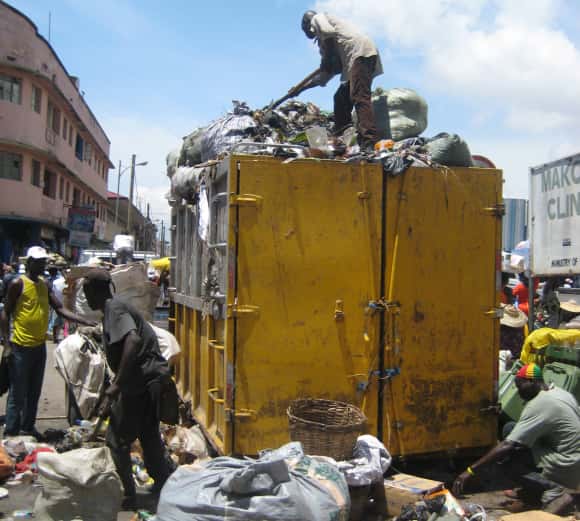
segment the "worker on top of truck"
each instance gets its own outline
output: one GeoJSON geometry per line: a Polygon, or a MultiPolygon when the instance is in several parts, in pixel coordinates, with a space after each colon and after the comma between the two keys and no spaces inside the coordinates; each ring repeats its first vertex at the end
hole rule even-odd
{"type": "Polygon", "coordinates": [[[532,498],[541,497],[543,509],[554,514],[558,514],[566,510],[573,502],[573,497],[566,489],[576,491],[580,488],[580,410],[575,398],[568,392],[556,387],[546,385],[543,379],[542,371],[538,365],[531,363],[522,367],[518,372],[515,380],[519,395],[526,403],[520,418],[506,438],[458,476],[453,486],[454,494],[461,494],[465,483],[473,476],[479,474],[484,466],[510,457],[504,465],[506,472],[525,487],[517,495],[523,499],[526,493],[532,498]]]}
{"type": "Polygon", "coordinates": [[[302,28],[308,39],[316,39],[320,50],[321,58],[320,73],[304,86],[301,91],[317,86],[325,86],[330,79],[341,72],[341,83],[334,96],[335,135],[339,133],[352,124],[352,110],[354,105],[358,120],[359,144],[363,150],[372,152],[375,143],[378,139],[371,100],[371,86],[373,78],[383,73],[379,52],[372,40],[348,23],[328,14],[308,11],[303,15],[302,28]]]}

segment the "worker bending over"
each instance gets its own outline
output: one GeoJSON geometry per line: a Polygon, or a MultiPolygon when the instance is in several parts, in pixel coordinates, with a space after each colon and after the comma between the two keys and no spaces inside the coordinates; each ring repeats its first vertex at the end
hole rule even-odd
{"type": "Polygon", "coordinates": [[[328,14],[308,11],[303,15],[302,28],[308,39],[316,39],[321,55],[320,73],[304,86],[301,91],[317,86],[325,86],[330,79],[341,72],[341,83],[334,96],[335,134],[339,134],[352,123],[352,110],[354,105],[358,120],[359,144],[362,150],[372,152],[374,145],[378,139],[371,100],[371,86],[373,78],[383,73],[379,53],[373,41],[350,24],[328,14]]]}
{"type": "Polygon", "coordinates": [[[505,439],[472,465],[457,478],[453,486],[454,493],[461,494],[465,483],[471,477],[480,473],[485,466],[509,458],[504,465],[506,472],[523,485],[522,498],[527,491],[533,497],[541,497],[543,509],[556,515],[566,510],[573,502],[573,498],[569,491],[577,491],[580,485],[580,409],[574,397],[566,391],[556,387],[545,385],[540,367],[531,363],[522,367],[518,372],[515,380],[519,395],[527,402],[517,423],[505,439]]]}
{"type": "Polygon", "coordinates": [[[160,420],[161,395],[166,382],[171,377],[167,362],[162,356],[156,335],[152,328],[134,307],[111,293],[111,276],[106,270],[94,269],[85,277],[84,290],[89,307],[103,311],[103,342],[108,363],[116,376],[106,392],[106,400],[100,411],[100,417],[111,414],[106,439],[107,445],[110,449],[125,490],[124,508],[134,509],[136,505],[136,490],[131,470],[130,445],[137,437],[142,445],[144,462],[148,472],[155,482],[153,492],[158,492],[175,468],[162,442],[159,428],[160,420]]]}

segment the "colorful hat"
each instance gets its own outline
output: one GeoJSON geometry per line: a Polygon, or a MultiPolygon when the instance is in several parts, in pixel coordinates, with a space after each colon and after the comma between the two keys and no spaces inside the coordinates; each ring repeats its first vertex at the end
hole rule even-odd
{"type": "Polygon", "coordinates": [[[536,363],[530,363],[525,365],[517,372],[516,377],[525,379],[534,380],[543,380],[542,370],[536,363]]]}

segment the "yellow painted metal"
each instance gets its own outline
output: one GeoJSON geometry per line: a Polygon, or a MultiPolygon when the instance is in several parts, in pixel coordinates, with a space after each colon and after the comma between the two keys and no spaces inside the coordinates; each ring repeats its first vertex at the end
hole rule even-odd
{"type": "MultiPolygon", "coordinates": [[[[367,303],[379,295],[380,265],[380,228],[381,178],[375,167],[324,162],[304,161],[287,164],[271,159],[239,158],[239,193],[259,194],[262,198],[261,207],[238,207],[236,219],[231,221],[232,229],[237,230],[237,306],[258,306],[259,314],[245,314],[236,318],[235,409],[257,411],[254,417],[235,417],[233,450],[237,453],[254,454],[265,447],[278,446],[288,440],[287,408],[291,400],[300,397],[323,397],[347,401],[364,407],[372,430],[376,430],[376,403],[366,402],[364,391],[377,367],[377,318],[366,314],[367,303]],[[359,192],[369,193],[367,198],[359,198],[359,192]]],[[[366,392],[377,392],[372,386],[366,392]]]]}
{"type": "Polygon", "coordinates": [[[401,305],[388,314],[384,357],[386,370],[397,368],[401,374],[386,379],[384,388],[383,439],[393,454],[406,455],[489,445],[497,438],[495,418],[481,411],[494,402],[497,383],[498,321],[490,320],[486,313],[498,303],[496,260],[500,250],[500,216],[482,210],[502,202],[501,173],[493,170],[461,169],[436,170],[411,168],[401,177],[389,180],[387,195],[387,298],[401,305]]]}
{"type": "Polygon", "coordinates": [[[193,414],[221,453],[255,454],[263,448],[279,446],[289,440],[286,409],[292,399],[311,396],[343,400],[359,405],[369,418],[369,433],[380,434],[393,455],[409,455],[489,445],[495,440],[496,419],[482,411],[495,400],[498,323],[488,315],[497,305],[499,280],[495,256],[500,250],[501,172],[493,170],[412,168],[398,178],[384,178],[380,165],[303,160],[286,164],[273,158],[235,156],[229,159],[227,250],[228,268],[224,318],[215,319],[183,304],[176,304],[176,333],[185,353],[178,370],[180,390],[191,399],[193,414]]]}

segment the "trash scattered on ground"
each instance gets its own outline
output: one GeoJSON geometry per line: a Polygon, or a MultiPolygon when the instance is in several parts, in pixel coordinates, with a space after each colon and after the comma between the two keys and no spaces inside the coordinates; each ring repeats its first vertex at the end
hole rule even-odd
{"type": "Polygon", "coordinates": [[[206,460],[209,456],[207,443],[203,434],[199,426],[194,426],[189,429],[178,425],[176,426],[167,427],[163,434],[167,446],[174,461],[179,465],[190,464],[197,460],[206,460]]]}
{"type": "Polygon", "coordinates": [[[0,499],[4,499],[4,498],[8,497],[9,493],[9,492],[6,488],[0,487],[0,499]]]}
{"type": "Polygon", "coordinates": [[[444,483],[406,474],[399,473],[392,476],[384,480],[385,494],[387,502],[387,513],[391,516],[398,516],[405,505],[414,505],[417,501],[421,501],[425,497],[436,492],[444,489],[444,483]]]}

